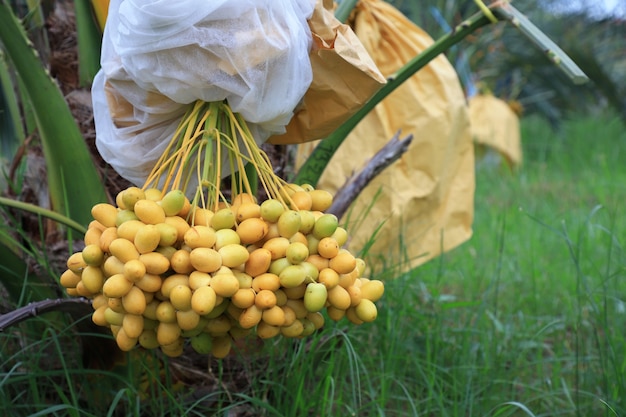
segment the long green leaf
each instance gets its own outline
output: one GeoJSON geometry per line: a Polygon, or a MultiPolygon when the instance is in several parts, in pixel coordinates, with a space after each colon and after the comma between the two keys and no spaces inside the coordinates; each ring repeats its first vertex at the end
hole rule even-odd
{"type": "Polygon", "coordinates": [[[79,79],[81,85],[86,86],[91,85],[94,78],[100,67],[100,62],[101,42],[102,36],[92,12],[91,3],[89,0],[74,0],[75,9],[78,41],[79,79]]]}
{"type": "Polygon", "coordinates": [[[105,191],[85,142],[59,88],[42,66],[35,51],[29,43],[22,27],[10,8],[5,2],[0,2],[0,39],[23,83],[33,106],[47,164],[49,190],[54,210],[67,216],[81,224],[86,225],[91,221],[91,207],[97,203],[106,201],[105,191]]]}
{"type": "Polygon", "coordinates": [[[6,163],[12,160],[17,150],[21,145],[25,137],[20,115],[18,102],[14,86],[11,77],[8,63],[2,50],[0,50],[0,160],[6,163]]]}

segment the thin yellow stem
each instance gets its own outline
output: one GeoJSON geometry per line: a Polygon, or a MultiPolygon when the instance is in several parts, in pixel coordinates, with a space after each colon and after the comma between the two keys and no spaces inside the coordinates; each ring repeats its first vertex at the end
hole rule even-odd
{"type": "MultiPolygon", "coordinates": [[[[246,160],[254,165],[258,171],[258,167],[253,160],[246,157],[241,151],[237,133],[241,134],[241,128],[238,123],[238,120],[234,117],[232,111],[228,111],[229,116],[231,137],[230,138],[233,145],[234,153],[240,157],[234,160],[236,164],[236,171],[240,172],[236,177],[238,177],[238,184],[233,183],[232,190],[234,192],[237,186],[240,193],[244,191],[250,194],[252,193],[252,188],[245,173],[245,162],[246,160]]],[[[235,178],[235,168],[233,165],[232,172],[232,178],[235,178]]],[[[245,144],[246,139],[242,137],[242,140],[245,144]]]]}
{"type": "Polygon", "coordinates": [[[285,189],[286,182],[277,176],[272,169],[271,162],[265,152],[259,148],[255,140],[244,121],[239,115],[235,115],[228,108],[229,116],[236,120],[235,126],[237,132],[240,135],[253,164],[259,175],[263,187],[268,195],[280,201],[283,205],[288,206],[287,201],[292,207],[294,203],[285,189]]]}
{"type": "Polygon", "coordinates": [[[198,106],[198,103],[196,103],[188,109],[181,120],[168,145],[155,164],[155,165],[144,184],[143,188],[145,189],[152,185],[158,186],[159,178],[166,172],[168,172],[168,176],[171,175],[175,167],[172,161],[176,157],[177,151],[180,148],[182,140],[182,133],[187,127],[189,125],[190,119],[197,110],[198,106]],[[171,150],[175,148],[177,150],[171,150]]]}
{"type": "Polygon", "coordinates": [[[222,134],[218,129],[216,139],[216,157],[215,166],[216,164],[215,176],[213,184],[215,191],[213,202],[214,207],[212,211],[217,211],[218,207],[219,197],[219,185],[221,181],[222,174],[221,167],[222,156],[221,152],[222,144],[222,134]]]}
{"type": "Polygon", "coordinates": [[[172,189],[180,185],[182,175],[184,171],[185,163],[188,159],[194,144],[195,137],[194,135],[200,109],[198,106],[194,106],[195,111],[190,118],[190,122],[185,130],[185,131],[181,147],[174,162],[174,166],[176,167],[176,172],[174,178],[169,174],[163,185],[163,191],[167,190],[171,181],[172,184],[172,189]]]}
{"type": "Polygon", "coordinates": [[[185,183],[188,183],[190,178],[190,173],[187,167],[194,165],[194,159],[196,160],[200,159],[200,152],[198,148],[199,143],[198,138],[203,137],[204,131],[204,124],[210,114],[207,110],[202,116],[198,122],[194,122],[195,129],[192,135],[189,136],[183,147],[183,151],[181,155],[180,164],[175,178],[172,184],[172,189],[180,189],[183,177],[185,183]]]}
{"type": "MultiPolygon", "coordinates": [[[[257,172],[258,180],[270,198],[278,199],[284,206],[294,206],[286,189],[287,183],[275,174],[268,156],[257,144],[244,119],[239,114],[235,114],[227,104],[222,102],[205,103],[198,100],[187,112],[179,124],[173,137],[144,184],[144,189],[154,183],[165,193],[169,188],[186,190],[195,175],[198,181],[191,207],[201,206],[217,211],[221,201],[229,203],[221,191],[223,170],[223,163],[229,163],[232,177],[230,184],[233,198],[239,192],[253,193],[253,188],[246,173],[248,163],[257,172]]],[[[193,221],[194,211],[190,215],[193,221]]]]}

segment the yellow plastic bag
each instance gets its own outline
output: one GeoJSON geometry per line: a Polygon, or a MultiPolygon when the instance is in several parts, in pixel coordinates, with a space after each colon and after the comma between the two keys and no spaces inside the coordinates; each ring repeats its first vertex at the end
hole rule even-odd
{"type": "Polygon", "coordinates": [[[269,142],[275,144],[295,144],[325,138],[351,116],[377,91],[387,82],[382,75],[354,32],[348,25],[342,23],[333,16],[333,0],[318,0],[312,16],[308,21],[313,37],[313,46],[309,56],[313,73],[313,80],[286,129],[286,133],[270,137],[269,142]]]}
{"type": "Polygon", "coordinates": [[[510,167],[519,166],[522,162],[522,151],[520,133],[519,118],[516,114],[506,102],[490,94],[480,94],[469,99],[469,111],[472,135],[475,143],[492,148],[505,158],[510,167]]]}
{"type": "MultiPolygon", "coordinates": [[[[403,136],[412,132],[414,138],[408,152],[384,171],[365,188],[343,219],[352,238],[348,245],[351,251],[356,252],[365,246],[377,228],[382,225],[368,256],[384,259],[388,267],[396,265],[404,269],[413,268],[469,239],[472,234],[474,183],[474,156],[466,102],[457,74],[444,56],[440,55],[381,102],[353,131],[335,154],[317,186],[334,192],[401,128],[403,136]]],[[[361,0],[356,8],[355,31],[384,75],[388,76],[433,43],[432,39],[389,4],[378,0],[361,0]]],[[[310,152],[310,145],[300,148],[300,161],[310,152]]],[[[371,258],[368,263],[375,264],[371,258]]]]}

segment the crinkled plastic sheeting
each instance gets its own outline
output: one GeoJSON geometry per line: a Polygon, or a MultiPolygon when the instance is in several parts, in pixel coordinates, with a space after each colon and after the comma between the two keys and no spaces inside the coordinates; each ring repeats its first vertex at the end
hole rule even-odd
{"type": "Polygon", "coordinates": [[[356,112],[385,84],[386,80],[350,26],[342,23],[333,14],[333,0],[319,0],[309,21],[309,26],[313,36],[313,44],[310,56],[313,78],[312,83],[295,111],[295,115],[287,126],[285,134],[270,137],[268,141],[275,144],[296,144],[325,138],[356,112]]]}

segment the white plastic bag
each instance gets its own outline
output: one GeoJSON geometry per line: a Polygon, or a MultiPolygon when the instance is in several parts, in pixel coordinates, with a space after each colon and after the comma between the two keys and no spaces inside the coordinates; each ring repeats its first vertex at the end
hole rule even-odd
{"type": "MultiPolygon", "coordinates": [[[[119,69],[115,79],[107,80],[103,71],[99,71],[94,80],[92,87],[92,95],[94,118],[96,129],[96,145],[101,157],[123,177],[137,186],[142,186],[148,177],[157,161],[165,150],[173,136],[184,114],[193,105],[177,103],[158,93],[149,92],[139,87],[131,79],[124,79],[123,70],[119,69]]],[[[254,138],[266,138],[267,134],[256,124],[249,123],[248,127],[254,138]]],[[[224,155],[222,162],[224,176],[230,174],[228,155],[224,155]]],[[[188,187],[192,196],[195,189],[196,181],[192,180],[188,187]]]]}
{"type": "Polygon", "coordinates": [[[159,92],[177,103],[190,103],[196,100],[211,101],[227,100],[234,111],[240,113],[248,122],[257,123],[271,133],[282,132],[293,115],[293,111],[312,82],[312,72],[308,54],[313,40],[306,20],[312,15],[315,0],[195,0],[175,1],[115,0],[111,2],[103,43],[113,48],[103,48],[103,62],[111,59],[110,52],[118,55],[122,65],[132,79],[144,90],[159,92]]]}
{"type": "Polygon", "coordinates": [[[177,103],[157,93],[151,93],[141,89],[131,80],[118,80],[107,82],[104,72],[100,71],[95,77],[92,87],[92,96],[97,148],[102,158],[124,178],[136,185],[141,186],[147,178],[156,162],[164,151],[173,135],[188,105],[177,103]]]}
{"type": "Polygon", "coordinates": [[[283,133],[298,103],[308,88],[312,78],[309,54],[311,36],[307,21],[316,0],[189,0],[173,2],[164,1],[112,0],[103,40],[100,72],[96,76],[92,88],[97,148],[103,158],[122,176],[137,185],[142,185],[167,145],[189,105],[196,100],[219,101],[226,99],[233,110],[244,117],[257,143],[264,143],[270,135],[283,133]]]}

